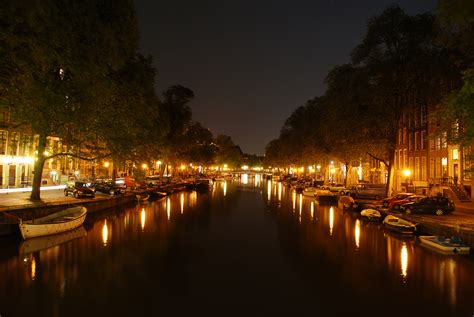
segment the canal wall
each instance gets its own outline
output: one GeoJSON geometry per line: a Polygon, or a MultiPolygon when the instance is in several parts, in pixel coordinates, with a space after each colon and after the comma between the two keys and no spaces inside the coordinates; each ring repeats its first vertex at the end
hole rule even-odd
{"type": "Polygon", "coordinates": [[[130,192],[129,194],[97,198],[93,200],[87,199],[79,199],[71,203],[70,201],[64,202],[66,201],[36,205],[30,205],[20,206],[16,208],[9,208],[7,212],[0,213],[0,236],[12,234],[19,232],[18,225],[20,219],[28,220],[45,216],[67,208],[80,205],[87,208],[88,214],[107,209],[114,208],[118,206],[134,202],[136,199],[136,195],[130,192]]]}

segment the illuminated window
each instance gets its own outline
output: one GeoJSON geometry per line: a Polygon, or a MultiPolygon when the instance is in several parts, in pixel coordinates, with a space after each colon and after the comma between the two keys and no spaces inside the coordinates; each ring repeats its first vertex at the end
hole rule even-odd
{"type": "Polygon", "coordinates": [[[6,153],[7,134],[7,131],[0,131],[0,155],[5,155],[6,153]]]}
{"type": "Polygon", "coordinates": [[[458,149],[453,149],[452,154],[452,159],[454,160],[458,160],[459,158],[459,156],[458,149]]]}
{"type": "Polygon", "coordinates": [[[19,137],[19,133],[15,132],[12,132],[10,141],[9,152],[10,152],[9,155],[16,156],[18,153],[19,137]]]}

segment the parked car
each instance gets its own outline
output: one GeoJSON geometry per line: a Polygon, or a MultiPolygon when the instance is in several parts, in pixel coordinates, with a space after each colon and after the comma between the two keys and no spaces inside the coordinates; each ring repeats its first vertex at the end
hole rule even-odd
{"type": "Polygon", "coordinates": [[[349,193],[349,190],[345,188],[343,184],[335,183],[331,183],[329,184],[324,185],[320,188],[329,190],[330,192],[337,193],[343,195],[345,195],[349,193]]]}
{"type": "Polygon", "coordinates": [[[363,184],[359,184],[354,187],[350,190],[350,196],[354,197],[355,198],[366,198],[378,200],[384,197],[385,197],[385,184],[373,184],[365,183],[363,184]]]}
{"type": "Polygon", "coordinates": [[[422,195],[413,195],[403,199],[391,201],[389,204],[388,208],[391,209],[398,211],[401,207],[402,206],[408,203],[417,202],[421,199],[426,198],[426,196],[422,195]]]}
{"type": "Polygon", "coordinates": [[[398,193],[389,198],[386,198],[382,200],[382,204],[384,208],[388,208],[392,202],[402,200],[414,195],[413,193],[398,193]]]}
{"type": "Polygon", "coordinates": [[[126,188],[125,184],[120,184],[114,183],[110,181],[105,181],[107,182],[98,182],[93,184],[94,188],[95,188],[96,192],[99,192],[112,195],[116,195],[118,194],[125,193],[126,188]]]}
{"type": "Polygon", "coordinates": [[[417,202],[413,202],[405,204],[406,205],[401,206],[401,210],[407,214],[416,213],[430,213],[438,215],[441,215],[449,213],[455,210],[454,202],[447,197],[441,196],[436,196],[434,197],[426,197],[421,199],[417,202]]]}
{"type": "Polygon", "coordinates": [[[75,182],[71,182],[67,184],[64,190],[64,195],[66,196],[71,195],[75,197],[76,198],[80,198],[85,197],[94,198],[95,196],[95,192],[93,187],[91,187],[91,185],[92,184],[84,182],[76,181],[75,182]]]}

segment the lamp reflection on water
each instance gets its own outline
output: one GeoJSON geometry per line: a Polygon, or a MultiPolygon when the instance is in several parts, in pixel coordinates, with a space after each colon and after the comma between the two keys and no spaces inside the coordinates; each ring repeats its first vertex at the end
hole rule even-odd
{"type": "Polygon", "coordinates": [[[334,218],[334,211],[333,207],[330,207],[329,214],[329,222],[330,230],[330,234],[331,236],[333,232],[334,218]]]}
{"type": "Polygon", "coordinates": [[[227,183],[228,182],[224,181],[223,188],[223,195],[226,196],[227,188],[227,183]]]}
{"type": "Polygon", "coordinates": [[[184,193],[181,193],[180,198],[180,204],[181,210],[181,214],[183,214],[184,210],[184,193]]]}
{"type": "Polygon", "coordinates": [[[271,188],[272,183],[271,185],[271,180],[268,180],[267,185],[267,200],[270,201],[271,197],[271,192],[272,186],[271,188]]]}
{"type": "Polygon", "coordinates": [[[405,242],[404,241],[402,246],[401,253],[401,266],[402,276],[404,280],[405,282],[406,280],[407,275],[408,259],[408,252],[407,247],[405,242]]]}
{"type": "Polygon", "coordinates": [[[36,276],[36,261],[34,257],[32,257],[31,264],[31,279],[34,280],[35,280],[36,276]]]}
{"type": "Polygon", "coordinates": [[[143,232],[144,230],[146,217],[145,208],[142,208],[141,213],[141,228],[143,232]]]}
{"type": "Polygon", "coordinates": [[[315,202],[311,201],[310,210],[311,216],[311,220],[313,220],[314,216],[314,203],[315,202]]]}
{"type": "Polygon", "coordinates": [[[282,184],[280,183],[278,183],[278,199],[279,203],[281,201],[282,193],[282,184]]]}
{"type": "Polygon", "coordinates": [[[108,232],[107,221],[105,220],[102,230],[102,238],[104,246],[107,246],[108,238],[108,232]]]}
{"type": "Polygon", "coordinates": [[[170,220],[170,211],[171,205],[170,198],[167,198],[166,205],[167,215],[167,219],[170,220]]]}
{"type": "Polygon", "coordinates": [[[243,174],[241,175],[242,183],[244,184],[248,184],[248,174],[243,174]]]}
{"type": "Polygon", "coordinates": [[[299,222],[301,223],[302,216],[302,212],[303,198],[302,194],[299,194],[299,222]]]}
{"type": "Polygon", "coordinates": [[[355,225],[355,237],[356,249],[359,249],[360,245],[360,221],[361,220],[357,219],[355,225]]]}

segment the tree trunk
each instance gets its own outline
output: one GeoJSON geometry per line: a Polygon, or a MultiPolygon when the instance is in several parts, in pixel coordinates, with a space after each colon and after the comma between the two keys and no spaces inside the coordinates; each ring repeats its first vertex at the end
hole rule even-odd
{"type": "Polygon", "coordinates": [[[343,184],[345,189],[346,187],[347,189],[347,179],[349,171],[349,166],[350,164],[346,162],[345,163],[345,171],[344,184],[343,184]]]}
{"type": "Polygon", "coordinates": [[[40,134],[39,137],[38,152],[38,156],[35,162],[34,167],[34,174],[32,186],[32,191],[30,196],[30,200],[35,201],[41,201],[40,192],[41,183],[44,164],[46,159],[44,154],[46,146],[47,136],[43,134],[40,134]]]}
{"type": "Polygon", "coordinates": [[[393,193],[394,172],[394,167],[395,167],[393,163],[395,162],[395,148],[391,149],[390,149],[388,165],[387,167],[388,171],[388,177],[386,185],[386,195],[387,197],[391,197],[393,193]]]}

